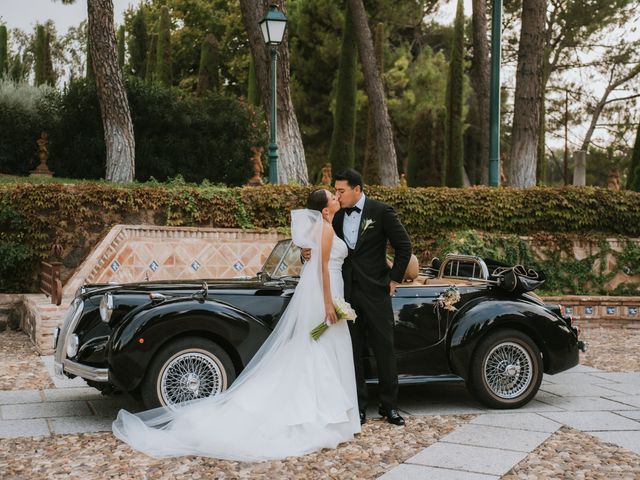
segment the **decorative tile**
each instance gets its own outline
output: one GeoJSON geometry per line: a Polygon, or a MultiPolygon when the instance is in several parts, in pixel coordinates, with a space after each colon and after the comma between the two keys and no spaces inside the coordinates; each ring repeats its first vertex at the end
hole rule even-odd
{"type": "Polygon", "coordinates": [[[638,313],[638,307],[628,307],[628,315],[632,316],[636,316],[638,313]]]}
{"type": "Polygon", "coordinates": [[[191,264],[191,268],[195,271],[197,271],[201,266],[201,265],[197,260],[193,260],[193,262],[191,264]]]}
{"type": "Polygon", "coordinates": [[[618,309],[614,306],[607,306],[606,309],[606,314],[609,315],[615,315],[617,310],[618,309]]]}
{"type": "Polygon", "coordinates": [[[242,262],[238,261],[233,266],[236,271],[239,271],[243,269],[245,265],[242,262]]]}
{"type": "Polygon", "coordinates": [[[111,266],[112,271],[115,272],[119,269],[121,265],[120,264],[117,260],[113,260],[113,261],[110,266],[111,266]]]}
{"type": "Polygon", "coordinates": [[[157,271],[157,270],[159,267],[158,263],[154,260],[149,264],[149,268],[154,272],[157,271]]]}
{"type": "Polygon", "coordinates": [[[565,306],[565,313],[569,315],[573,314],[573,306],[565,306]]]}
{"type": "Polygon", "coordinates": [[[592,315],[593,313],[593,307],[591,306],[586,306],[584,307],[585,313],[585,315],[592,315]]]}

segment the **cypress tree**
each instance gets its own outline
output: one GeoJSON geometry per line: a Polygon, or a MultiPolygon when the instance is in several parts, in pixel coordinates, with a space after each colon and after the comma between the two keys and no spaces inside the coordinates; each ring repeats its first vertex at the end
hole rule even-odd
{"type": "Polygon", "coordinates": [[[196,93],[198,96],[202,96],[208,91],[218,91],[219,85],[219,76],[218,72],[219,64],[219,57],[218,42],[213,34],[209,33],[205,37],[202,44],[197,88],[196,93]]]}
{"type": "Polygon", "coordinates": [[[156,80],[165,86],[171,86],[172,82],[171,47],[170,34],[171,21],[168,6],[161,6],[160,17],[158,26],[157,49],[155,75],[156,80]]]}
{"type": "Polygon", "coordinates": [[[257,106],[261,105],[260,98],[260,94],[255,69],[255,65],[253,56],[250,52],[249,74],[248,79],[248,85],[247,98],[250,105],[257,106]]]}
{"type": "Polygon", "coordinates": [[[148,47],[148,40],[147,27],[145,17],[144,8],[141,6],[136,12],[132,21],[132,30],[128,36],[129,63],[130,71],[133,75],[144,78],[146,73],[146,67],[148,47]]]}
{"type": "Polygon", "coordinates": [[[631,163],[630,163],[628,175],[626,189],[640,192],[640,124],[639,124],[632,153],[631,163]]]}
{"type": "MultiPolygon", "coordinates": [[[[365,150],[363,165],[363,176],[366,183],[373,184],[380,184],[379,163],[376,151],[376,144],[373,114],[370,107],[368,113],[367,132],[365,150]]],[[[384,24],[378,23],[375,28],[374,39],[374,45],[377,65],[382,77],[384,69],[384,24]]]]}
{"type": "Polygon", "coordinates": [[[355,154],[356,104],[357,82],[357,48],[351,16],[351,9],[347,1],[344,23],[337,79],[335,111],[329,155],[329,160],[332,166],[332,171],[338,173],[354,166],[355,154]]]}
{"type": "Polygon", "coordinates": [[[45,32],[45,56],[44,69],[45,83],[51,86],[55,85],[57,79],[53,66],[51,54],[51,44],[52,36],[50,32],[45,32]]]}
{"type": "Polygon", "coordinates": [[[125,52],[125,30],[124,26],[119,26],[117,33],[117,58],[118,66],[122,69],[124,68],[125,52]]]}
{"type": "Polygon", "coordinates": [[[45,75],[46,51],[46,33],[43,25],[37,25],[36,32],[35,64],[35,85],[39,86],[45,83],[46,79],[45,75]]]}
{"type": "Polygon", "coordinates": [[[5,25],[0,25],[0,80],[5,78],[5,74],[8,73],[8,46],[7,29],[5,25]]]}
{"type": "Polygon", "coordinates": [[[463,0],[458,0],[454,25],[454,33],[452,44],[446,99],[447,103],[447,158],[445,171],[446,175],[446,185],[452,187],[462,187],[464,182],[463,131],[463,102],[464,36],[464,21],[463,0]]]}
{"type": "Polygon", "coordinates": [[[150,44],[146,62],[146,66],[145,79],[147,83],[152,83],[155,79],[155,73],[157,54],[157,33],[152,33],[150,37],[150,44]]]}
{"type": "Polygon", "coordinates": [[[24,81],[27,73],[25,70],[25,66],[19,54],[13,56],[10,67],[8,73],[9,77],[12,81],[16,83],[24,81]]]}
{"type": "Polygon", "coordinates": [[[434,122],[433,113],[430,108],[425,108],[417,112],[410,136],[407,165],[407,173],[406,177],[408,186],[415,187],[426,186],[429,178],[433,172],[429,171],[428,167],[433,154],[433,134],[434,122]]]}
{"type": "Polygon", "coordinates": [[[446,180],[444,166],[448,154],[446,138],[447,122],[447,113],[445,108],[440,108],[436,114],[434,129],[434,146],[433,161],[431,178],[429,185],[440,186],[444,186],[446,180]]]}

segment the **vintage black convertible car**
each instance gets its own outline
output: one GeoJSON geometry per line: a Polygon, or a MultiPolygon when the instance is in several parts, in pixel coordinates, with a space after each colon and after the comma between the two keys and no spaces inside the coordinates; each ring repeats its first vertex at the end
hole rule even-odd
{"type": "MultiPolygon", "coordinates": [[[[139,394],[147,407],[172,406],[188,400],[217,394],[229,386],[272,331],[293,293],[297,283],[300,266],[299,251],[289,240],[278,242],[257,277],[187,282],[169,281],[114,285],[85,285],[78,292],[61,327],[55,331],[55,364],[57,373],[72,377],[79,376],[104,393],[123,391],[139,394]]],[[[517,408],[527,403],[537,393],[544,372],[552,374],[571,368],[578,363],[578,350],[586,348],[569,316],[563,315],[559,306],[544,304],[532,291],[541,281],[534,272],[508,267],[473,256],[449,255],[441,262],[436,260],[417,277],[398,288],[392,302],[395,316],[395,347],[401,384],[463,379],[479,401],[492,408],[517,408]]],[[[369,381],[376,383],[376,362],[371,356],[366,363],[369,381]]]]}

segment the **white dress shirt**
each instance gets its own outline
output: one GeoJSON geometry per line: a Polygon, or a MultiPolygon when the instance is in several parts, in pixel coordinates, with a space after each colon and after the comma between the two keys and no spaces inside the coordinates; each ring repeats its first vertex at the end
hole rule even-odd
{"type": "Polygon", "coordinates": [[[357,242],[362,212],[366,198],[364,192],[355,206],[360,208],[360,212],[354,211],[349,215],[345,212],[343,223],[343,234],[345,242],[350,249],[354,249],[357,242]]]}

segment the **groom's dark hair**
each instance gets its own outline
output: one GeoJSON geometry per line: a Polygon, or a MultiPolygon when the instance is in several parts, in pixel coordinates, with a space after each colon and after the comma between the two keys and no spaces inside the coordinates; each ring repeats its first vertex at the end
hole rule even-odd
{"type": "Polygon", "coordinates": [[[346,181],[351,188],[354,188],[359,185],[362,191],[364,188],[362,176],[359,172],[354,169],[349,169],[335,175],[335,181],[346,181]]]}
{"type": "Polygon", "coordinates": [[[307,201],[307,208],[312,210],[321,211],[328,205],[328,201],[327,192],[325,189],[321,189],[313,191],[309,195],[307,201]]]}

